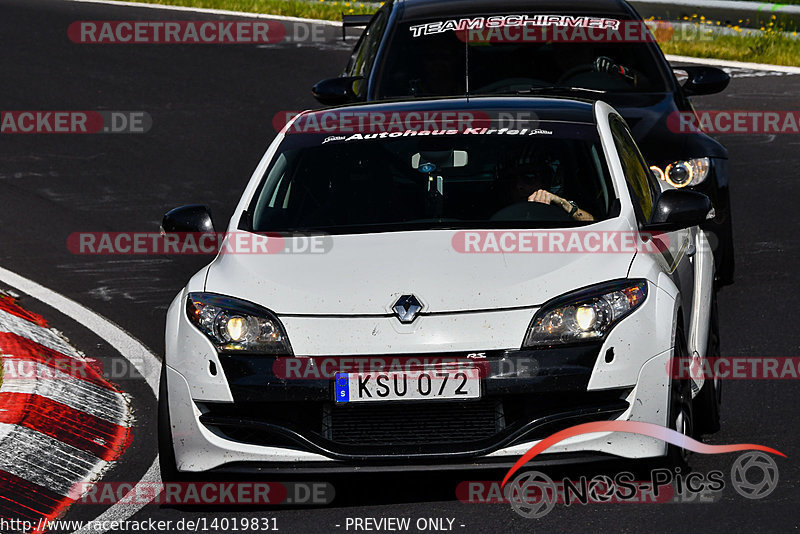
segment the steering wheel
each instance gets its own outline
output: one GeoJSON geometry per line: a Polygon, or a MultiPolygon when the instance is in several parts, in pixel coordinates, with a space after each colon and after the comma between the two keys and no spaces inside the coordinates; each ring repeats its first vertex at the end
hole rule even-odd
{"type": "Polygon", "coordinates": [[[581,73],[586,72],[590,72],[594,71],[594,66],[590,64],[585,64],[581,65],[578,65],[567,70],[559,77],[557,81],[557,85],[560,85],[567,80],[581,73]]]}
{"type": "Polygon", "coordinates": [[[569,222],[573,220],[567,212],[558,206],[538,202],[525,201],[512,204],[501,209],[495,213],[490,218],[491,221],[537,221],[560,222],[569,222]]]}

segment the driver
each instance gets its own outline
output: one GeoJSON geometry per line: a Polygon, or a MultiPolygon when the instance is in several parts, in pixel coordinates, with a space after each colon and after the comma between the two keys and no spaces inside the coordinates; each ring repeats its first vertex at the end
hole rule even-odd
{"type": "Polygon", "coordinates": [[[575,221],[594,221],[594,216],[582,209],[574,202],[565,199],[545,189],[545,171],[538,166],[527,165],[507,169],[503,181],[507,184],[508,192],[512,203],[527,201],[553,205],[564,209],[575,221]]]}

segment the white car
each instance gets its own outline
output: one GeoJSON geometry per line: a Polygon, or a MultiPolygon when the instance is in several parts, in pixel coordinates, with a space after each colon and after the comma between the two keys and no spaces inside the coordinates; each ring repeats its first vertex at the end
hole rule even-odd
{"type": "MultiPolygon", "coordinates": [[[[262,471],[406,469],[512,465],[532,445],[556,431],[587,421],[626,420],[650,422],[691,434],[715,431],[719,420],[719,383],[675,378],[669,369],[673,356],[697,362],[718,352],[713,258],[705,234],[696,227],[714,212],[708,198],[698,192],[660,189],[619,114],[603,102],[528,97],[449,99],[353,106],[302,114],[274,140],[254,173],[235,210],[219,255],[188,282],[169,307],[159,409],[159,443],[164,474],[255,469],[262,471]],[[406,121],[392,131],[352,130],[352,116],[444,117],[447,111],[490,122],[443,128],[406,121]],[[349,131],[316,128],[331,115],[348,118],[349,131]],[[495,119],[510,116],[536,118],[500,128],[495,119]]],[[[582,460],[605,455],[640,459],[680,453],[657,439],[625,433],[594,433],[566,440],[537,458],[582,460]]],[[[161,225],[165,233],[213,231],[210,213],[203,205],[172,209],[161,225]]]]}

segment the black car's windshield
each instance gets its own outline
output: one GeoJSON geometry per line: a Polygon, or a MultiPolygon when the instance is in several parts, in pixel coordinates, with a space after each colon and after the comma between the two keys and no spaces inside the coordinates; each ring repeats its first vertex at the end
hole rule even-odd
{"type": "Polygon", "coordinates": [[[607,92],[666,92],[669,83],[655,56],[657,46],[640,21],[619,21],[618,32],[607,38],[580,38],[580,35],[593,35],[583,28],[577,39],[570,39],[568,32],[551,41],[543,38],[552,27],[535,27],[532,31],[507,29],[443,30],[440,21],[403,23],[398,25],[388,45],[376,91],[377,99],[455,95],[472,94],[523,94],[543,89],[558,92],[553,88],[576,88],[607,92]],[[629,28],[643,28],[638,34],[629,28]],[[625,30],[630,34],[627,42],[624,37],[625,30]],[[464,75],[468,69],[469,79],[464,75]]]}
{"type": "Polygon", "coordinates": [[[580,123],[540,123],[536,129],[501,130],[486,128],[466,128],[462,130],[416,130],[403,132],[335,135],[311,134],[290,134],[286,136],[262,182],[250,208],[252,230],[257,232],[318,230],[334,233],[352,233],[442,228],[521,227],[569,227],[607,218],[615,196],[595,125],[580,123]],[[557,198],[574,202],[585,213],[592,214],[581,221],[570,216],[570,204],[534,201],[530,197],[538,191],[545,191],[557,198]]]}

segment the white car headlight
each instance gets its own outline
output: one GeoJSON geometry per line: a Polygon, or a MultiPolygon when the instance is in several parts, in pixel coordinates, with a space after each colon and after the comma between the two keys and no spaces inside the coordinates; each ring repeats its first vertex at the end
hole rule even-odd
{"type": "Polygon", "coordinates": [[[189,293],[186,308],[188,318],[200,331],[208,337],[219,351],[259,353],[289,355],[293,354],[283,327],[278,319],[267,310],[248,302],[219,295],[203,293],[189,293]]]}
{"type": "Polygon", "coordinates": [[[711,161],[709,157],[677,161],[670,164],[663,170],[656,166],[651,166],[650,169],[658,179],[665,181],[674,187],[680,188],[697,185],[704,181],[709,173],[711,161]]]}
{"type": "Polygon", "coordinates": [[[647,297],[647,282],[643,280],[624,280],[597,285],[564,295],[545,304],[535,315],[530,325],[522,348],[531,348],[563,344],[570,344],[603,339],[615,324],[642,304],[647,297]]]}

